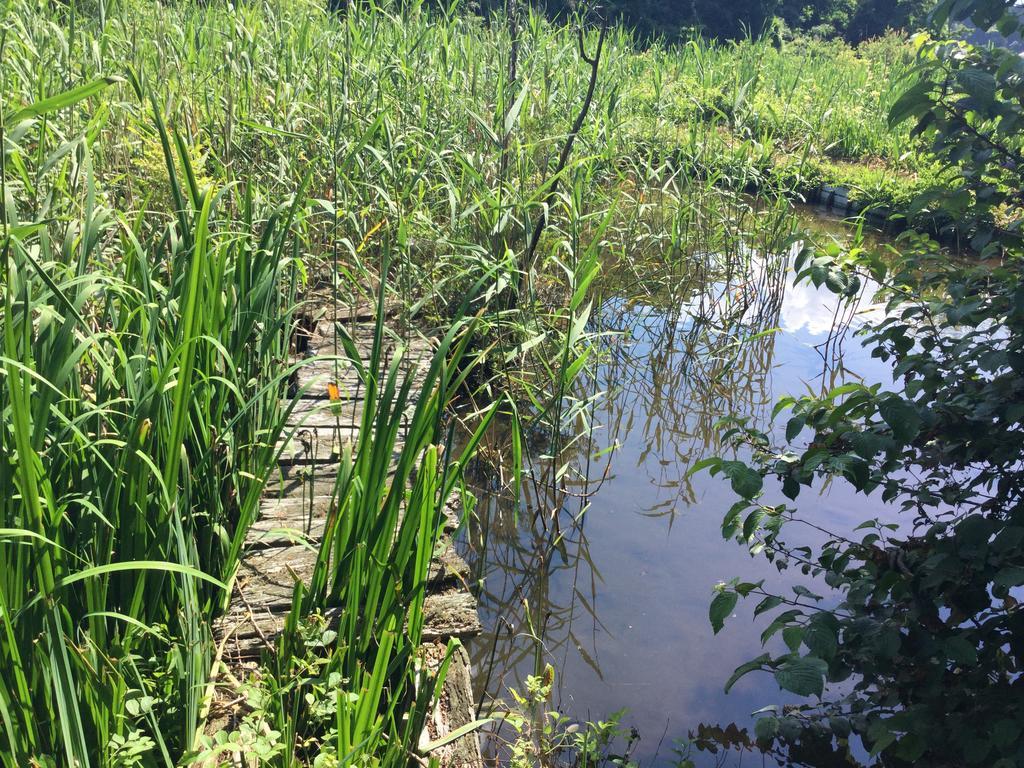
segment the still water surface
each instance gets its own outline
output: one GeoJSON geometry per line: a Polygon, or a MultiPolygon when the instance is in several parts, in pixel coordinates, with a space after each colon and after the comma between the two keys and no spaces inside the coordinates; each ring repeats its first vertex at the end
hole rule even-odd
{"type": "MultiPolygon", "coordinates": [[[[699,458],[717,453],[715,421],[729,412],[740,413],[767,428],[773,403],[784,394],[797,395],[855,380],[892,386],[889,370],[867,353],[850,333],[836,338],[837,301],[828,291],[794,284],[783,256],[757,264],[743,280],[686,288],[669,306],[652,304],[625,291],[608,297],[596,313],[595,323],[617,332],[597,373],[597,388],[611,393],[596,407],[594,449],[618,446],[590,464],[589,507],[554,555],[526,515],[515,516],[507,502],[481,494],[476,523],[462,545],[478,580],[485,633],[470,645],[482,709],[504,698],[541,664],[550,662],[556,670],[552,707],[578,720],[594,720],[624,708],[623,724],[640,732],[632,756],[644,765],[672,765],[674,741],[702,723],[752,727],[751,712],[787,700],[768,673],[748,674],[726,696],[722,686],[734,668],[762,652],[759,637],[767,622],[751,618],[755,600],[742,601],[720,635],[712,634],[707,611],[716,584],[737,577],[784,589],[809,581],[793,569],[780,574],[761,557],[751,557],[743,546],[721,538],[721,518],[735,499],[726,482],[701,473],[687,479],[687,470],[699,458]],[[754,341],[736,345],[737,328],[741,337],[764,333],[754,341]],[[532,633],[523,606],[529,605],[535,617],[532,633]],[[531,634],[543,637],[540,655],[531,634]]],[[[835,531],[849,531],[867,518],[885,515],[877,498],[865,499],[839,483],[817,495],[805,492],[800,498],[801,513],[835,531]]],[[[842,225],[805,210],[801,215],[806,228],[843,235],[842,225]]],[[[570,494],[560,502],[569,521],[582,510],[583,500],[570,494]]],[[[855,328],[872,309],[868,295],[849,323],[855,328]]],[[[794,530],[789,540],[814,541],[818,533],[794,530]]],[[[692,755],[699,765],[714,765],[711,757],[692,755]]]]}

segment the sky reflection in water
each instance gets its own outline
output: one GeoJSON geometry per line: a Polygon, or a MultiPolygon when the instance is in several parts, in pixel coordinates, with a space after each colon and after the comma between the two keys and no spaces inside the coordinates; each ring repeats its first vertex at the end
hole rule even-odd
{"type": "MultiPolygon", "coordinates": [[[[860,379],[890,386],[890,372],[849,336],[841,346],[824,348],[835,323],[836,298],[809,285],[794,286],[777,261],[755,266],[752,278],[720,291],[733,311],[710,310],[694,295],[669,312],[613,296],[597,313],[603,322],[629,334],[614,341],[607,361],[598,371],[598,388],[615,393],[597,407],[598,447],[618,443],[618,449],[604,459],[609,475],[593,494],[582,525],[547,569],[538,566],[538,553],[544,549],[521,518],[517,527],[507,506],[483,497],[478,509],[488,529],[487,556],[467,545],[467,558],[485,581],[480,604],[486,633],[471,644],[478,694],[485,700],[503,695],[534,670],[533,644],[523,634],[523,598],[545,609],[545,657],[557,670],[553,707],[577,719],[596,719],[625,707],[624,725],[638,728],[641,739],[633,756],[645,764],[669,765],[673,741],[701,722],[751,726],[750,713],[764,705],[788,701],[767,673],[748,675],[726,695],[722,686],[735,667],[761,653],[759,635],[768,622],[751,620],[755,600],[741,601],[734,616],[716,638],[706,616],[715,583],[737,577],[783,587],[809,581],[794,570],[778,574],[762,557],[751,558],[742,546],[721,537],[721,519],[735,498],[726,483],[702,473],[686,479],[690,464],[703,456],[716,453],[714,422],[734,408],[764,427],[776,398],[860,379]],[[733,329],[741,317],[745,335],[779,328],[745,346],[707,328],[733,329]]],[[[869,517],[885,515],[878,498],[859,497],[839,483],[821,495],[801,494],[800,509],[808,518],[847,531],[869,517]]],[[[815,540],[817,533],[793,529],[791,540],[815,540]]],[[[600,477],[606,466],[595,463],[590,477],[600,477]]],[[[479,541],[479,528],[469,538],[479,541]]]]}

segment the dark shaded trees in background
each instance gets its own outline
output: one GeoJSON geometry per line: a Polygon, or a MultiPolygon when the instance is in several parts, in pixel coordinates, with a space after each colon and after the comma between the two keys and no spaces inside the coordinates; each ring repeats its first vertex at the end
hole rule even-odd
{"type": "MultiPolygon", "coordinates": [[[[662,37],[670,39],[695,33],[717,38],[734,38],[759,35],[782,22],[783,26],[796,31],[806,31],[825,37],[843,37],[853,42],[880,35],[888,29],[916,28],[935,4],[934,0],[736,0],[726,3],[716,0],[604,0],[600,4],[609,18],[634,29],[641,38],[662,37]]],[[[549,15],[556,18],[568,16],[583,5],[575,0],[534,0],[534,5],[545,8],[549,15]]],[[[478,0],[482,11],[496,10],[504,6],[504,0],[478,0]]]]}
{"type": "Polygon", "coordinates": [[[934,3],[918,0],[863,0],[857,3],[846,24],[842,34],[847,40],[854,42],[879,36],[889,29],[910,29],[921,26],[934,3]]]}

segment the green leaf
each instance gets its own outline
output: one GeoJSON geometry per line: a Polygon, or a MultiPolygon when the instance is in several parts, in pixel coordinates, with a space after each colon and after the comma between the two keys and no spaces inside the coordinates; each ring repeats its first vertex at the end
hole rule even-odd
{"type": "Polygon", "coordinates": [[[116,572],[135,571],[160,571],[177,573],[205,581],[226,591],[227,587],[223,582],[195,568],[171,562],[151,561],[131,561],[105,564],[84,569],[61,579],[56,584],[57,588],[92,578],[116,572]]]}
{"type": "Polygon", "coordinates": [[[503,128],[506,137],[510,134],[517,121],[526,98],[530,92],[529,84],[524,84],[517,98],[509,110],[505,117],[503,128]]]}
{"type": "Polygon", "coordinates": [[[894,437],[905,443],[912,441],[918,434],[922,424],[922,420],[915,406],[911,403],[894,396],[879,405],[879,413],[892,430],[894,437]]]}
{"type": "Polygon", "coordinates": [[[5,122],[9,125],[13,125],[24,120],[43,115],[75,104],[100,92],[113,83],[120,82],[121,78],[111,77],[102,77],[85,84],[35,102],[7,116],[5,122]]]}
{"type": "Polygon", "coordinates": [[[794,272],[798,274],[802,272],[808,260],[812,259],[814,256],[814,248],[805,245],[798,253],[794,261],[794,272]]]}
{"type": "Polygon", "coordinates": [[[831,628],[825,625],[825,622],[812,620],[805,629],[803,636],[803,642],[814,656],[826,660],[833,658],[838,650],[838,643],[835,631],[831,628]]]}
{"type": "Polygon", "coordinates": [[[441,738],[424,745],[420,750],[421,754],[426,754],[450,743],[477,730],[493,721],[493,718],[483,718],[475,720],[457,728],[441,738]]]}
{"type": "Polygon", "coordinates": [[[773,595],[767,597],[760,602],[755,609],[754,613],[755,617],[782,604],[783,602],[782,598],[773,595]]]}
{"type": "Polygon", "coordinates": [[[788,422],[786,428],[786,438],[787,442],[792,442],[799,434],[803,429],[805,425],[805,420],[801,417],[794,416],[788,422]]]}
{"type": "Polygon", "coordinates": [[[730,479],[731,486],[733,491],[744,498],[751,499],[759,494],[763,486],[763,477],[756,471],[742,462],[730,461],[722,464],[723,471],[730,479]]]}
{"type": "Polygon", "coordinates": [[[1009,587],[1024,585],[1024,567],[1014,566],[1008,566],[1001,569],[993,579],[993,583],[998,586],[1009,587]]]}
{"type": "Polygon", "coordinates": [[[757,508],[749,514],[744,522],[742,534],[745,540],[750,541],[757,529],[758,525],[765,515],[764,509],[757,508]]]}
{"type": "Polygon", "coordinates": [[[786,645],[792,653],[796,653],[800,647],[803,637],[804,628],[798,625],[793,625],[783,629],[782,633],[783,639],[786,645]]]}
{"type": "Polygon", "coordinates": [[[768,627],[762,632],[761,639],[762,645],[766,644],[770,638],[780,630],[797,620],[803,615],[803,611],[796,609],[791,609],[783,612],[776,616],[768,627]]]}
{"type": "Polygon", "coordinates": [[[894,742],[897,736],[890,727],[888,720],[876,719],[871,724],[868,729],[867,736],[867,740],[870,746],[870,755],[875,756],[884,750],[894,742]]]}
{"type": "Polygon", "coordinates": [[[1004,37],[1008,37],[1016,31],[1020,25],[1020,21],[1016,16],[1011,13],[1007,13],[1002,16],[996,24],[997,31],[1004,37]]]}
{"type": "Polygon", "coordinates": [[[884,450],[886,439],[871,432],[849,432],[847,438],[856,454],[866,460],[872,460],[880,451],[884,450]]]}
{"type": "Polygon", "coordinates": [[[944,648],[947,655],[953,662],[963,665],[973,665],[977,663],[978,659],[977,648],[963,636],[954,636],[943,643],[944,648]]]}
{"type": "Polygon", "coordinates": [[[840,716],[835,717],[830,717],[828,720],[829,726],[835,735],[840,738],[845,738],[849,736],[852,730],[850,721],[846,717],[840,716]]]}
{"type": "Polygon", "coordinates": [[[837,269],[833,269],[828,272],[825,280],[825,284],[828,289],[835,294],[843,295],[848,291],[850,284],[849,276],[841,270],[837,269]]]}
{"type": "Polygon", "coordinates": [[[795,744],[801,737],[804,731],[804,725],[800,720],[792,716],[788,716],[780,719],[779,728],[779,737],[789,744],[795,744]]]}
{"type": "Polygon", "coordinates": [[[765,580],[761,580],[757,582],[743,582],[736,584],[735,591],[741,596],[746,597],[753,591],[762,587],[765,580]]]}
{"type": "Polygon", "coordinates": [[[923,79],[908,90],[896,100],[890,109],[888,118],[890,126],[895,126],[913,116],[919,116],[931,107],[931,101],[929,94],[932,85],[927,79],[923,79]]]}
{"type": "Polygon", "coordinates": [[[723,590],[718,592],[712,601],[709,610],[709,616],[711,624],[715,634],[716,634],[723,628],[725,619],[731,614],[737,603],[738,597],[737,592],[723,590]]]}
{"type": "Polygon", "coordinates": [[[989,104],[994,100],[997,88],[997,83],[994,76],[989,72],[972,67],[958,71],[956,75],[957,82],[969,96],[985,104],[989,104]]]}
{"type": "Polygon", "coordinates": [[[755,723],[755,737],[758,742],[769,743],[773,741],[777,735],[779,730],[779,718],[772,716],[760,717],[755,723]]]}
{"type": "Polygon", "coordinates": [[[822,695],[824,687],[824,679],[827,672],[827,663],[821,659],[808,656],[791,658],[784,662],[775,672],[775,678],[779,685],[785,690],[801,696],[822,695]]]}
{"type": "Polygon", "coordinates": [[[738,680],[750,672],[762,669],[771,659],[770,655],[766,653],[737,667],[727,681],[724,688],[724,692],[728,693],[738,680]]]}
{"type": "Polygon", "coordinates": [[[996,744],[1002,746],[1009,746],[1015,743],[1021,735],[1021,726],[1019,723],[1009,719],[1004,719],[995,723],[993,727],[993,739],[996,744]]]}
{"type": "Polygon", "coordinates": [[[823,597],[812,592],[806,587],[802,585],[795,585],[791,588],[795,595],[816,601],[821,601],[823,597]]]}
{"type": "Polygon", "coordinates": [[[707,457],[695,462],[689,469],[686,474],[688,478],[701,471],[707,468],[712,468],[714,472],[723,463],[721,458],[717,457],[707,457]]]}
{"type": "Polygon", "coordinates": [[[785,496],[791,500],[795,500],[799,494],[800,490],[800,484],[791,474],[787,474],[783,479],[782,487],[782,491],[785,496]]]}
{"type": "Polygon", "coordinates": [[[895,756],[912,764],[916,764],[919,759],[924,753],[927,747],[927,742],[919,734],[913,733],[909,733],[899,740],[892,752],[895,756]]]}

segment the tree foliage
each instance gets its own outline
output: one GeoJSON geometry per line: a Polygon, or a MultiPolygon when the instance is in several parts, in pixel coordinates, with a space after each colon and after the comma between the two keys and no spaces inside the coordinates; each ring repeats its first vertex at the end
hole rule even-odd
{"type": "MultiPolygon", "coordinates": [[[[757,670],[771,671],[781,688],[814,701],[767,711],[756,724],[757,743],[766,751],[788,750],[806,764],[856,764],[854,742],[866,744],[871,763],[887,766],[1024,766],[1024,616],[1020,607],[1024,574],[1024,292],[1020,279],[1024,250],[1017,235],[1024,182],[1020,130],[1024,106],[1024,61],[1007,51],[942,40],[922,44],[919,61],[924,77],[893,106],[892,121],[914,120],[916,132],[930,139],[935,157],[960,171],[966,181],[963,191],[929,190],[917,204],[942,211],[952,220],[974,222],[974,244],[992,259],[970,265],[951,259],[923,236],[907,234],[899,256],[888,263],[859,249],[807,248],[798,256],[796,278],[853,298],[868,276],[880,284],[889,309],[883,319],[864,328],[863,344],[893,369],[893,385],[850,383],[820,396],[786,397],[776,406],[776,418],[787,412],[783,440],[735,421],[726,435],[752,457],[747,463],[710,458],[700,465],[727,475],[741,500],[726,515],[723,532],[762,552],[780,569],[795,568],[820,577],[835,593],[826,597],[800,587],[788,595],[766,592],[763,582],[723,584],[711,607],[712,624],[719,630],[727,594],[760,598],[754,614],[771,618],[761,640],[782,639],[786,652],[765,654],[738,669],[730,682],[757,670]],[[840,481],[889,505],[885,519],[866,521],[855,534],[831,532],[819,547],[790,546],[790,527],[810,502],[807,490],[840,481]],[[768,482],[735,482],[749,470],[768,482]]],[[[1011,0],[946,0],[932,21],[967,21],[1019,39],[1022,27],[1011,0]]]]}
{"type": "MultiPolygon", "coordinates": [[[[759,35],[772,29],[777,19],[790,29],[811,31],[826,36],[842,36],[854,42],[879,35],[889,29],[907,29],[921,22],[927,11],[934,3],[930,0],[899,0],[895,2],[878,0],[739,0],[725,4],[716,0],[606,0],[599,5],[609,17],[635,30],[641,38],[659,37],[670,39],[695,33],[716,38],[732,39],[759,35]]],[[[554,17],[566,17],[586,4],[577,0],[536,0],[535,4],[543,7],[554,17]]],[[[507,0],[479,0],[484,11],[504,8],[507,0]]]]}

